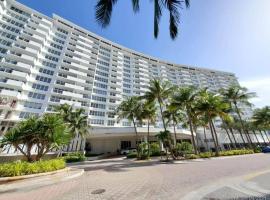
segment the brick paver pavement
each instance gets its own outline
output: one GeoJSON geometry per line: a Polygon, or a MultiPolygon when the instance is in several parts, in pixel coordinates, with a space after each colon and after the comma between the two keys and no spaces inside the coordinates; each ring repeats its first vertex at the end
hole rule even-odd
{"type": "Polygon", "coordinates": [[[0,200],[99,200],[104,199],[108,200],[145,199],[152,199],[156,200],[161,199],[180,199],[188,193],[208,184],[213,184],[214,182],[269,169],[270,155],[264,154],[259,154],[255,155],[249,155],[238,157],[222,158],[207,160],[197,160],[185,162],[169,163],[164,164],[157,161],[151,162],[137,162],[120,159],[116,159],[88,162],[82,165],[72,167],[85,168],[84,175],[76,179],[32,190],[24,191],[12,191],[8,193],[0,194],[0,200]],[[99,194],[91,194],[100,188],[106,191],[99,194]]]}

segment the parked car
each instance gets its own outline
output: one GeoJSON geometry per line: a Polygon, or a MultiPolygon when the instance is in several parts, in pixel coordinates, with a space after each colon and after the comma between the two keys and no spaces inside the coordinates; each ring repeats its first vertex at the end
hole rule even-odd
{"type": "Polygon", "coordinates": [[[270,146],[265,146],[267,147],[263,147],[262,150],[263,153],[270,153],[270,146]]]}
{"type": "Polygon", "coordinates": [[[138,151],[134,148],[130,148],[128,149],[122,149],[120,152],[121,155],[126,155],[130,153],[135,153],[138,151]]]}

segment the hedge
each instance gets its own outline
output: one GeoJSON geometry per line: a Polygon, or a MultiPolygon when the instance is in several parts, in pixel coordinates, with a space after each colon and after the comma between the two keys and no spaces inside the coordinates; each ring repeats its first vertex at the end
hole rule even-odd
{"type": "Polygon", "coordinates": [[[69,153],[65,155],[67,156],[64,156],[66,162],[68,163],[77,162],[81,162],[86,160],[85,156],[83,156],[85,155],[79,152],[75,152],[73,153],[69,153]]]}
{"type": "Polygon", "coordinates": [[[31,163],[23,161],[19,161],[8,163],[0,164],[0,177],[9,177],[27,175],[41,173],[49,172],[65,168],[66,165],[64,160],[62,159],[54,159],[50,160],[44,160],[31,163]]]}

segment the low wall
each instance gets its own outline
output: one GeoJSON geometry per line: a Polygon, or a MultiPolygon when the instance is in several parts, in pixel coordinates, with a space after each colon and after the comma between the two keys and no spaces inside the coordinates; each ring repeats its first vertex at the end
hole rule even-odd
{"type": "MultiPolygon", "coordinates": [[[[17,154],[15,155],[0,155],[0,163],[11,162],[21,160],[25,161],[26,160],[24,156],[22,155],[17,154]]],[[[58,157],[57,156],[57,154],[47,154],[42,158],[46,160],[46,159],[50,159],[58,157]]]]}

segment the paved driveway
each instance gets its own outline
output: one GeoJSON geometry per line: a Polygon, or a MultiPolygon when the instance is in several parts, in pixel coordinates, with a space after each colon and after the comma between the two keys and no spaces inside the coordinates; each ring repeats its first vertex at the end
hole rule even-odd
{"type": "Polygon", "coordinates": [[[76,179],[32,190],[0,194],[0,200],[46,200],[69,200],[108,199],[112,200],[141,199],[169,199],[196,199],[231,199],[239,197],[247,199],[251,196],[264,196],[267,200],[267,194],[270,194],[270,188],[269,183],[270,171],[270,154],[256,154],[243,156],[219,158],[208,160],[197,160],[163,164],[158,161],[147,162],[139,161],[132,161],[119,158],[85,163],[73,166],[86,169],[84,175],[76,179]]]}

